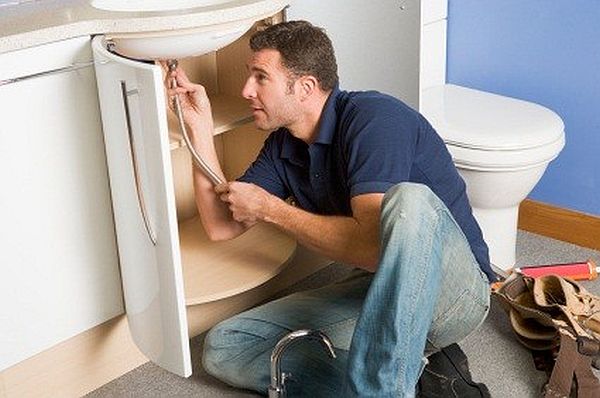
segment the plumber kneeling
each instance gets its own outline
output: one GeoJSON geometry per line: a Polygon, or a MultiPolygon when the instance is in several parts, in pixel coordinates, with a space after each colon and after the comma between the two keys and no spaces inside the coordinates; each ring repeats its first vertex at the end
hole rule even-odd
{"type": "MultiPolygon", "coordinates": [[[[270,354],[283,335],[298,329],[315,329],[324,332],[332,341],[338,358],[332,359],[315,343],[300,344],[288,353],[283,365],[292,376],[286,384],[289,397],[415,397],[417,382],[431,354],[466,337],[482,323],[489,309],[489,283],[496,279],[490,267],[487,248],[468,201],[464,183],[455,168],[444,143],[424,117],[396,98],[374,91],[349,92],[339,89],[336,60],[331,42],[323,30],[302,20],[277,24],[254,34],[250,41],[252,53],[247,62],[248,77],[241,94],[249,103],[257,129],[272,131],[256,159],[238,180],[216,185],[197,168],[193,169],[196,203],[206,232],[213,241],[235,238],[259,222],[270,223],[296,238],[301,244],[337,262],[356,267],[350,277],[318,289],[296,293],[245,312],[216,325],[206,336],[202,363],[208,373],[230,385],[266,394],[270,381],[270,354]]],[[[177,80],[177,88],[167,88],[171,97],[178,93],[193,147],[225,182],[215,150],[210,102],[203,87],[191,82],[180,68],[169,74],[177,80]]]]}

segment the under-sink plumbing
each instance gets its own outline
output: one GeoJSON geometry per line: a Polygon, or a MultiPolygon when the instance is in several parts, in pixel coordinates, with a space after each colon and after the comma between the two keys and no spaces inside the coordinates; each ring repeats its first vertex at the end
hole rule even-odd
{"type": "Polygon", "coordinates": [[[332,343],[328,337],[323,332],[316,330],[305,329],[294,331],[284,336],[276,345],[271,355],[271,384],[268,389],[268,398],[285,398],[286,394],[285,387],[285,382],[291,375],[282,371],[281,366],[282,357],[287,348],[293,343],[303,339],[314,339],[320,342],[325,348],[332,358],[336,358],[332,343]]]}
{"type": "MultiPolygon", "coordinates": [[[[185,142],[194,162],[212,182],[215,186],[224,182],[222,180],[197,153],[192,145],[186,129],[181,109],[181,104],[179,96],[176,94],[173,100],[175,109],[178,119],[180,129],[185,142]]],[[[178,61],[174,59],[167,60],[168,72],[174,71],[177,67],[178,61]]],[[[171,79],[171,88],[175,88],[178,86],[175,78],[171,79]]]]}

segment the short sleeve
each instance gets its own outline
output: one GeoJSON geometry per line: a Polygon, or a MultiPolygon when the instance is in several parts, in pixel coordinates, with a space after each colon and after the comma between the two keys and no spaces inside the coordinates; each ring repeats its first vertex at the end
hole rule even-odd
{"type": "Polygon", "coordinates": [[[276,133],[274,132],[268,137],[263,146],[256,159],[245,172],[237,181],[255,184],[272,194],[282,199],[286,199],[289,195],[288,191],[278,170],[278,166],[280,150],[280,146],[278,142],[276,133]]]}
{"type": "Polygon", "coordinates": [[[356,113],[349,124],[345,143],[348,163],[347,172],[348,183],[351,197],[367,193],[384,193],[394,185],[409,180],[416,149],[419,126],[418,120],[415,116],[413,111],[391,101],[382,101],[356,113]]]}

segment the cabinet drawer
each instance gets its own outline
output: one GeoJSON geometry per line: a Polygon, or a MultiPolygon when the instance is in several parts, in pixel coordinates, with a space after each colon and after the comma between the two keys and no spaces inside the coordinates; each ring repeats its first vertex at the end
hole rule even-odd
{"type": "Polygon", "coordinates": [[[0,65],[0,80],[4,80],[11,79],[23,76],[31,75],[80,63],[90,62],[92,58],[88,36],[61,41],[2,54],[2,62],[0,65]]]}

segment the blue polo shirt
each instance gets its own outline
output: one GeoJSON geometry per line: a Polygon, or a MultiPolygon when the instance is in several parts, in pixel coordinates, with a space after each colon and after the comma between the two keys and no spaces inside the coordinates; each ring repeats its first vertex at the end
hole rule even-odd
{"type": "Polygon", "coordinates": [[[401,182],[411,182],[425,184],[444,202],[463,231],[480,266],[492,282],[495,278],[489,264],[488,248],[483,240],[481,231],[473,216],[466,194],[465,183],[459,175],[442,140],[423,116],[395,98],[378,92],[351,92],[341,91],[336,87],[332,92],[325,105],[320,122],[318,135],[315,141],[309,145],[291,135],[287,129],[281,128],[270,134],[258,156],[239,181],[253,183],[282,199],[293,197],[301,208],[316,214],[348,216],[352,214],[350,200],[353,196],[369,193],[384,193],[393,186],[401,182]]]}

